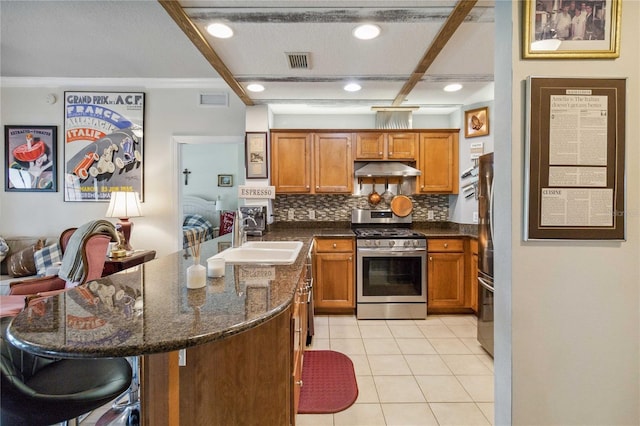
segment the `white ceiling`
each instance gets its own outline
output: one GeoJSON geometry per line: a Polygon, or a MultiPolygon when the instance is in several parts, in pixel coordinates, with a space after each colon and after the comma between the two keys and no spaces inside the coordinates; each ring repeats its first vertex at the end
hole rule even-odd
{"type": "MultiPolygon", "coordinates": [[[[351,0],[329,0],[191,1],[183,0],[179,3],[241,87],[252,82],[261,82],[267,89],[261,93],[245,92],[255,104],[269,104],[275,113],[371,113],[371,106],[391,105],[442,27],[457,1],[351,0]],[[376,22],[383,30],[376,40],[363,41],[352,38],[351,31],[358,22],[376,22]],[[235,30],[234,38],[225,40],[213,39],[203,28],[212,20],[224,21],[235,30]],[[311,68],[303,70],[289,70],[286,52],[310,52],[311,68]],[[357,81],[364,87],[360,92],[349,93],[342,90],[345,82],[357,81]]],[[[0,4],[0,76],[5,77],[115,78],[220,79],[218,73],[156,0],[119,1],[24,1],[2,0],[0,4]]],[[[415,113],[449,113],[452,108],[493,99],[494,28],[493,1],[479,1],[436,58],[402,104],[421,106],[415,113]],[[441,89],[450,82],[460,82],[465,89],[452,94],[441,89]]]]}

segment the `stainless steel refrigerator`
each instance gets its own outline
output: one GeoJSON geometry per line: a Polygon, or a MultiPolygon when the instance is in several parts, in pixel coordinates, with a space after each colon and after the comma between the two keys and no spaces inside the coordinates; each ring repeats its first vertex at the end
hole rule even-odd
{"type": "Polygon", "coordinates": [[[494,348],[494,278],[493,213],[493,152],[479,157],[478,190],[478,216],[479,220],[478,243],[478,307],[477,338],[484,349],[493,356],[494,348]]]}

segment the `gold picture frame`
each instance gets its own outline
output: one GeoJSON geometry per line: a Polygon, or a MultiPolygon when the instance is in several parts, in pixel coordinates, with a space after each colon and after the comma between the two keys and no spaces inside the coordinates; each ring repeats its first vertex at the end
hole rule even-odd
{"type": "Polygon", "coordinates": [[[465,138],[484,136],[489,135],[489,116],[488,107],[483,107],[465,111],[464,115],[465,117],[465,123],[464,127],[465,131],[465,138]]]}
{"type": "Polygon", "coordinates": [[[615,58],[619,57],[621,11],[621,0],[578,1],[563,0],[525,0],[523,18],[523,59],[568,59],[615,58]],[[584,12],[578,14],[574,11],[582,8],[584,4],[584,12]]]}

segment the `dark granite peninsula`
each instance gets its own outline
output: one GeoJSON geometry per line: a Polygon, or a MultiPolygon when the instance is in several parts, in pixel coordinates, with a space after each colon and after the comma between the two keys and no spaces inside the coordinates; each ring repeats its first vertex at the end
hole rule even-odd
{"type": "MultiPolygon", "coordinates": [[[[188,250],[180,251],[90,283],[42,301],[19,314],[9,327],[9,337],[13,343],[30,352],[61,357],[121,357],[141,355],[141,396],[143,425],[168,425],[293,424],[295,419],[293,402],[296,391],[292,378],[294,331],[294,313],[299,286],[305,272],[305,259],[313,237],[313,232],[271,232],[263,240],[297,240],[305,243],[293,265],[226,265],[224,278],[207,278],[206,287],[199,289],[186,289],[186,269],[194,262],[188,250]]],[[[229,243],[231,236],[227,235],[201,244],[201,264],[229,243]]]]}

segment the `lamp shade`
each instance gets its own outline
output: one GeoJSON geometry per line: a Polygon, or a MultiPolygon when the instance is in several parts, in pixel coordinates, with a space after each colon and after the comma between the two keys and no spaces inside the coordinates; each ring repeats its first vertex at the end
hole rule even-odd
{"type": "Polygon", "coordinates": [[[141,208],[139,200],[139,196],[137,192],[112,192],[110,201],[106,216],[106,217],[125,218],[137,217],[142,216],[141,208]]]}

